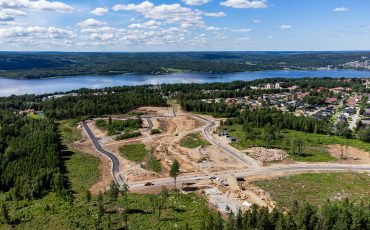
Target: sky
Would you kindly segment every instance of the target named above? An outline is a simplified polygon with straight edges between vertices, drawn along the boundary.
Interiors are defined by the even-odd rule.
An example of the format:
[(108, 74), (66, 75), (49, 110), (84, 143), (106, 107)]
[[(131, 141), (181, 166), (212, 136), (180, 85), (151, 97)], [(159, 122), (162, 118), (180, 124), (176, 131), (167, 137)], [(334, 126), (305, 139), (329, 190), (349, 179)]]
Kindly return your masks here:
[(0, 0), (0, 51), (99, 51), (118, 52), (160, 51), (266, 51), (285, 50), (289, 51), (352, 50), (370, 50), (370, 0), (105, 0), (61, 0), (57, 1), (47, 0)]

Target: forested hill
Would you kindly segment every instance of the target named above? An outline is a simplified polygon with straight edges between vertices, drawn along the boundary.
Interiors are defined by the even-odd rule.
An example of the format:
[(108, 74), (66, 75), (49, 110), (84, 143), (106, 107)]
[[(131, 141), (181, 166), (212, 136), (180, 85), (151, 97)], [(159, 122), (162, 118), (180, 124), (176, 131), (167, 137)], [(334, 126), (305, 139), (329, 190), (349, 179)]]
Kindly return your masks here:
[(288, 68), (296, 69), (315, 68), (331, 65), (338, 68), (342, 68), (341, 65), (347, 62), (361, 60), (370, 58), (370, 52), (361, 52), (182, 52), (160, 53), (69, 53), (47, 52), (0, 52), (0, 77), (15, 78), (45, 78), (59, 76), (82, 75), (92, 74), (113, 75), (127, 73), (156, 74), (163, 74), (183, 71), (217, 73), (223, 73), (247, 71), (270, 70)]
[(61, 194), (65, 195), (67, 191), (63, 174), (63, 170), (61, 167), (61, 149), (60, 140), (56, 125), (53, 121), (46, 119), (35, 119), (5, 111), (0, 111), (0, 192), (5, 192), (10, 191), (10, 195), (12, 199), (29, 198), (27, 199), (39, 198), (51, 190)]

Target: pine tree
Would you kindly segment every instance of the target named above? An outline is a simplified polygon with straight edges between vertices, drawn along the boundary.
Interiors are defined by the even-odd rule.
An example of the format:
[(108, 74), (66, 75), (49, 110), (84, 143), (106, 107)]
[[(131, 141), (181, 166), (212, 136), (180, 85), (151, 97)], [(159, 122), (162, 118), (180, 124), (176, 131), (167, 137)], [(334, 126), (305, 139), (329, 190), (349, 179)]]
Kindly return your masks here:
[(101, 191), (98, 196), (98, 219), (97, 221), (99, 225), (102, 223), (102, 218), (104, 214), (105, 210), (104, 211), (103, 199), (103, 195)]
[(125, 230), (128, 230), (128, 218), (129, 204), (128, 200), (129, 188), (127, 184), (125, 182), (120, 189), (122, 197), (123, 195), (124, 206), (123, 215)]
[(111, 200), (113, 201), (117, 201), (119, 193), (120, 193), (119, 187), (117, 183), (113, 181), (111, 181), (108, 191), (108, 194)]
[(10, 218), (9, 214), (8, 209), (5, 203), (1, 205), (1, 215), (3, 218), (6, 224), (9, 224), (10, 222)]
[(92, 196), (91, 197), (91, 193), (88, 189), (85, 193), (85, 199), (88, 204), (91, 200)]
[(175, 159), (172, 164), (171, 166), (170, 173), (169, 171), (170, 176), (174, 178), (174, 187), (176, 190), (176, 179), (180, 172), (180, 167), (179, 162)]

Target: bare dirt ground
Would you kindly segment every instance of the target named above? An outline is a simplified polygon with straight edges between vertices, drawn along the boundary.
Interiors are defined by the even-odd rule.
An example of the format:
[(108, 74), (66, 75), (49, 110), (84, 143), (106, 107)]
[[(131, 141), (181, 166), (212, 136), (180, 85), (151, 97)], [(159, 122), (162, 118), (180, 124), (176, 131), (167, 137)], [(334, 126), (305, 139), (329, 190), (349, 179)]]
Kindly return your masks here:
[[(337, 144), (335, 145), (329, 145), (328, 148), (329, 153), (334, 157), (341, 163), (358, 164), (370, 164), (370, 153), (365, 151), (358, 148), (353, 147), (349, 146), (347, 147)], [(343, 158), (341, 157), (342, 153), (343, 151)]]
[(152, 107), (149, 106), (145, 107), (141, 107), (133, 111), (137, 112), (141, 112), (149, 115), (160, 116), (164, 116), (162, 115), (168, 116), (172, 115), (172, 112), (170, 108), (166, 107)]
[(244, 151), (246, 153), (255, 159), (256, 159), (262, 162), (262, 163), (266, 162), (279, 161), (285, 160), (288, 156), (288, 155), (285, 151), (278, 149), (269, 149), (261, 147), (252, 147), (254, 148), (250, 148)]
[[(163, 116), (156, 118), (151, 118), (153, 124), (153, 128), (159, 129), (162, 133), (151, 136), (150, 131), (146, 130), (147, 123), (144, 118), (143, 127), (140, 131), (142, 136), (135, 138), (119, 141), (114, 140), (114, 138), (106, 136), (105, 132), (96, 127), (93, 121), (89, 123), (90, 128), (101, 140), (100, 142), (104, 148), (113, 153), (120, 160), (120, 172), (122, 176), (130, 182), (143, 181), (163, 177), (168, 177), (170, 166), (176, 158), (181, 166), (180, 170), (181, 174), (190, 173), (205, 172), (210, 173), (219, 171), (245, 169), (247, 167), (215, 146), (209, 146), (192, 149), (181, 147), (179, 144), (182, 138), (191, 133), (196, 132), (200, 132), (208, 124), (187, 113), (182, 112), (177, 106), (177, 117), (172, 117), (172, 108), (166, 107), (143, 107), (134, 111), (144, 113), (151, 116)], [(139, 163), (132, 162), (121, 156), (119, 148), (125, 145), (132, 144), (138, 144), (140, 143), (144, 144), (149, 152), (153, 154), (162, 165), (162, 171), (158, 173), (143, 169)], [(103, 178), (104, 180), (93, 186), (92, 190), (99, 191), (106, 188), (112, 179), (110, 161), (97, 153), (90, 141), (86, 141), (80, 148), (87, 152), (95, 154), (103, 161), (101, 169), (103, 175), (110, 175)], [(206, 116), (212, 119), (212, 117)]]
[(90, 188), (90, 192), (95, 195), (99, 193), (100, 191), (104, 192), (109, 185), (109, 184), (113, 179), (111, 172), (111, 162), (108, 158), (97, 152), (88, 138), (85, 133), (84, 133), (82, 141), (79, 142), (75, 144), (75, 147), (81, 151), (81, 152), (88, 153), (100, 159), (99, 170), (101, 174), (100, 180)]

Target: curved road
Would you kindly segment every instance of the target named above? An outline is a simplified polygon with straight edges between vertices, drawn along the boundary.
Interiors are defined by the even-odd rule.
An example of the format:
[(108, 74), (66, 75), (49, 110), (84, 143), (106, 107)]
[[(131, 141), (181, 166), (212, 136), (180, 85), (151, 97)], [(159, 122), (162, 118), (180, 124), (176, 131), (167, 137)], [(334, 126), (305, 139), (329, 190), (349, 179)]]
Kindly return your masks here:
[(99, 140), (93, 133), (85, 120), (84, 122), (83, 120), (82, 124), (85, 130), (97, 151), (108, 157), (111, 160), (112, 164), (112, 173), (114, 181), (120, 185), (123, 185), (124, 181), (122, 177), (121, 177), (119, 173), (120, 169), (120, 166), (118, 158), (112, 153), (106, 150), (100, 145)]
[[(209, 129), (215, 125), (213, 121), (198, 115), (193, 115), (196, 117), (209, 123), (203, 130), (204, 134), (211, 143), (221, 148), (226, 152), (234, 157), (247, 164), (249, 168), (245, 170), (219, 172), (204, 174), (190, 174), (178, 177), (177, 180), (180, 183), (196, 182), (198, 180), (208, 179), (210, 175), (213, 175), (221, 177), (226, 177), (231, 175), (237, 177), (256, 176), (276, 174), (288, 174), (304, 172), (321, 171), (346, 171), (350, 170), (357, 171), (365, 171), (370, 172), (370, 165), (333, 164), (320, 163), (316, 164), (311, 164), (301, 163), (289, 165), (284, 165), (265, 167), (259, 166), (254, 159), (244, 156), (213, 139)], [(104, 149), (100, 144), (98, 139), (91, 130), (86, 121), (82, 121), (82, 125), (97, 151), (110, 158), (112, 165), (112, 173), (114, 181), (122, 186), (125, 181), (119, 173), (120, 169), (119, 159), (112, 153)], [(155, 186), (171, 185), (173, 182), (173, 178), (158, 178), (147, 182), (153, 182)], [(141, 189), (145, 187), (145, 181), (136, 182), (130, 183), (130, 189)], [(153, 125), (150, 119), (156, 117), (170, 117), (170, 116), (149, 116), (143, 117), (148, 123), (148, 131), (153, 127)], [(175, 107), (173, 107), (173, 117), (176, 117)]]
[(215, 140), (212, 137), (212, 133), (211, 135), (210, 130), (215, 124), (215, 122), (201, 116), (194, 114), (194, 116), (209, 123), (209, 125), (203, 129), (203, 131), (208, 141), (214, 145), (215, 145), (222, 149), (227, 153), (233, 157), (245, 163), (251, 167), (255, 168), (259, 168), (259, 166), (257, 162), (253, 159), (246, 155), (242, 155), (228, 147)]

